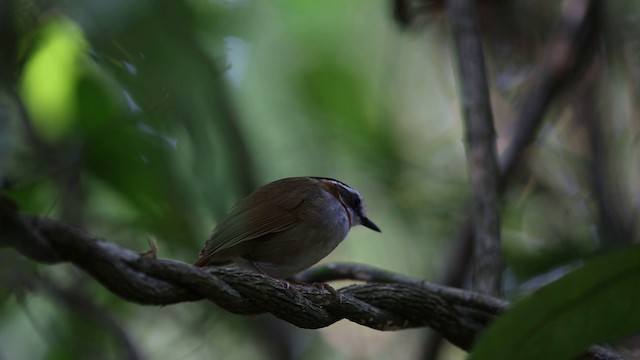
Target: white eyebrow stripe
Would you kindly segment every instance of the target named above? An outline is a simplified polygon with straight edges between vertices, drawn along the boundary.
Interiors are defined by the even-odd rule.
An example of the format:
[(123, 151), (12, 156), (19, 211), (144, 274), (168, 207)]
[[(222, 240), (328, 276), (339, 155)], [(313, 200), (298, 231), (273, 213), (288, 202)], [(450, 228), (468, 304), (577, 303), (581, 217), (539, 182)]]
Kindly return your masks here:
[(349, 192), (350, 193), (355, 197), (361, 199), (361, 195), (356, 190), (345, 184), (339, 181), (331, 179), (327, 179), (325, 180), (333, 184), (338, 185)]
[(342, 182), (330, 179), (331, 180), (326, 180), (329, 182), (333, 184), (338, 185), (345, 189), (351, 193), (359, 196), (359, 193), (354, 189), (343, 183)]
[(313, 177), (313, 178), (330, 183), (336, 185), (337, 185), (348, 191), (349, 193), (358, 198), (362, 201), (362, 197), (358, 191), (346, 184), (338, 180), (332, 178), (320, 177)]

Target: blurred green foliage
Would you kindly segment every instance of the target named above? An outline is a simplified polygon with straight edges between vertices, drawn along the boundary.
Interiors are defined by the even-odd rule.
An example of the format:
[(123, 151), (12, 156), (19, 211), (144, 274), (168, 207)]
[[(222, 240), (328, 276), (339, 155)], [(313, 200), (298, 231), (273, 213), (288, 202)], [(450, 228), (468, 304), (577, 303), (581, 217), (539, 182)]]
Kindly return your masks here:
[(483, 334), (469, 359), (563, 359), (576, 358), (590, 346), (603, 341), (634, 335), (640, 332), (640, 312), (637, 307), (640, 297), (637, 285), (640, 281), (640, 246), (637, 244), (587, 262), (581, 268), (522, 300), (514, 308), (498, 319), (491, 329)]
[[(387, 1), (229, 1), (66, 0), (41, 2), (12, 0), (3, 19), (11, 19), (16, 43), (0, 45), (11, 61), (2, 63), (3, 90), (0, 94), (0, 178), (3, 188), (24, 211), (60, 218), (77, 224), (91, 233), (136, 250), (145, 250), (147, 236), (157, 237), (162, 257), (192, 262), (211, 229), (235, 201), (259, 185), (288, 176), (310, 175), (336, 177), (362, 192), (371, 218), (384, 230), (382, 236), (355, 228), (347, 240), (325, 260), (364, 262), (417, 277), (436, 279), (467, 208), (468, 191), (457, 89), (445, 19), (435, 14), (418, 31), (402, 32), (393, 22)], [(104, 329), (103, 322), (71, 310), (47, 290), (49, 285), (75, 291), (123, 328), (144, 357), (155, 359), (190, 358), (266, 358), (258, 320), (235, 317), (205, 302), (160, 308), (139, 307), (114, 297), (73, 267), (30, 264), (12, 251), (1, 250), (0, 263), (0, 358), (122, 358), (125, 350), (111, 329)], [(585, 135), (571, 105), (564, 102), (552, 108), (524, 172), (505, 195), (502, 223), (507, 264), (505, 290), (517, 297), (530, 279), (549, 282), (549, 273), (580, 261), (606, 241), (598, 229), (597, 212), (584, 168), (589, 161)], [(499, 148), (509, 139), (508, 132), (520, 99), (536, 78), (535, 65), (559, 15), (558, 2), (518, 2), (506, 5), (484, 23)], [(638, 146), (637, 101), (633, 95), (638, 83), (638, 42), (624, 42), (638, 34), (638, 6), (627, 0), (607, 5), (611, 27), (605, 35), (614, 49), (609, 56), (611, 79), (603, 85), (601, 107), (612, 125), (608, 135), (621, 162), (611, 172), (631, 199), (638, 199)], [(351, 324), (338, 323), (326, 330), (295, 332), (293, 352), (303, 358), (416, 358), (423, 340), (421, 330), (382, 334)]]

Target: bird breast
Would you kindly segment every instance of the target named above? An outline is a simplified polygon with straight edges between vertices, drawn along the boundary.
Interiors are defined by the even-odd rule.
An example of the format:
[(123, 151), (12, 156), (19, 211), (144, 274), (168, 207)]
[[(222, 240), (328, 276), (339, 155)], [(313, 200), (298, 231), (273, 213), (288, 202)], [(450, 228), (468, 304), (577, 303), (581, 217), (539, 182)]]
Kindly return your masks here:
[(258, 240), (252, 244), (252, 248), (248, 256), (257, 262), (264, 271), (271, 276), (285, 278), (293, 275), (315, 264), (336, 248), (349, 232), (350, 226), (350, 220), (345, 208), (334, 196), (323, 190), (316, 195), (305, 201), (301, 206), (299, 214), (300, 222), (295, 226), (281, 232), (271, 234), (262, 241)]

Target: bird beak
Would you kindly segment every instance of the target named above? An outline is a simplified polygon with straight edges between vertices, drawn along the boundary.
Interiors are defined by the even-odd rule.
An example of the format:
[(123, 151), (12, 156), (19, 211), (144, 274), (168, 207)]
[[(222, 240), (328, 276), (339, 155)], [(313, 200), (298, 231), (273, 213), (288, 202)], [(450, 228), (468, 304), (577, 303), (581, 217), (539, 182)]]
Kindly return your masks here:
[(368, 228), (377, 232), (381, 232), (381, 231), (377, 225), (372, 222), (372, 221), (365, 217), (362, 217), (361, 221), (361, 225), (362, 225)]

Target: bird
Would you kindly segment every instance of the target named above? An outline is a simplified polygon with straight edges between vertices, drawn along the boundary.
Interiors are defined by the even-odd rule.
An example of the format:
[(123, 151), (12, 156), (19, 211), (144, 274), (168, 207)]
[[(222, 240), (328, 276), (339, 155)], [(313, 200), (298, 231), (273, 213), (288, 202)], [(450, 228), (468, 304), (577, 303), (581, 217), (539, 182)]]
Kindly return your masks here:
[(361, 195), (353, 188), (342, 182), (331, 178), (307, 176), (309, 177), (294, 177), (277, 180), (259, 188), (236, 204), (214, 229), (200, 252), (197, 261), (193, 264), (198, 267), (230, 265), (234, 263), (239, 267), (252, 270), (276, 278), (287, 279), (315, 264), (332, 252), (346, 237), (352, 226), (361, 225), (380, 233), (380, 228), (367, 217)]

